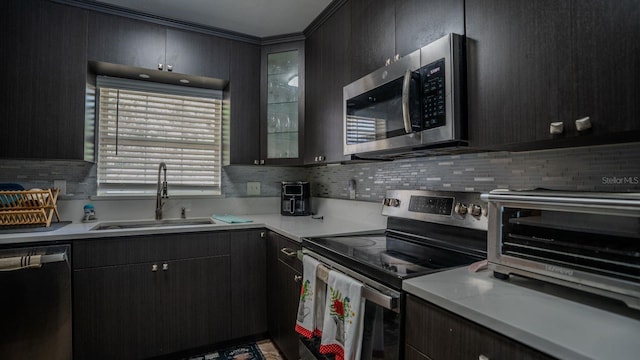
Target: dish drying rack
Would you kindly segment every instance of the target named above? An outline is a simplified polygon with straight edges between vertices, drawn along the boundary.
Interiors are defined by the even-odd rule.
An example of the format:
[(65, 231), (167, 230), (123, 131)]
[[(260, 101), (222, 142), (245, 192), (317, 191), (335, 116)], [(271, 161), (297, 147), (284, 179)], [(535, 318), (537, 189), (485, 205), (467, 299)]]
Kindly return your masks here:
[(49, 227), (54, 215), (60, 223), (60, 219), (56, 204), (60, 189), (31, 189), (33, 190), (0, 191), (0, 227), (4, 226), (25, 225), (39, 225)]

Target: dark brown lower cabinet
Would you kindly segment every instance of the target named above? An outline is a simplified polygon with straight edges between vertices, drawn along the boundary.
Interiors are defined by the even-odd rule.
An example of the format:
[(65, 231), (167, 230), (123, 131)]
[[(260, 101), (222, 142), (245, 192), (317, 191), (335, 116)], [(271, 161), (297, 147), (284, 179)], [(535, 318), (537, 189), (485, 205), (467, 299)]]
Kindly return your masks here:
[(300, 244), (276, 233), (270, 232), (267, 245), (268, 279), (270, 278), (268, 292), (269, 332), (273, 341), (285, 358), (291, 360), (299, 358), (298, 349), (299, 337), (295, 330), (296, 316), (300, 291), (302, 263), (295, 254), (301, 248)]
[(247, 336), (267, 333), (266, 288), (266, 241), (263, 230), (252, 230), (146, 235), (76, 241), (73, 245), (73, 263), (74, 359), (144, 359), (210, 345)]
[(74, 271), (75, 358), (80, 359), (141, 359), (180, 351), (230, 339), (230, 257), (221, 256), (95, 268)]
[(267, 303), (266, 299), (267, 285), (266, 245), (267, 241), (265, 229), (232, 232), (230, 248), (231, 252), (231, 279), (232, 283), (231, 296), (231, 316), (232, 320), (231, 329), (232, 339), (251, 335), (259, 335), (267, 333)]
[(406, 342), (405, 346), (407, 360), (422, 359), (438, 360), (477, 359), (487, 358), (493, 360), (499, 359), (518, 360), (549, 360), (554, 358), (466, 319), (413, 296), (409, 295), (407, 301)]

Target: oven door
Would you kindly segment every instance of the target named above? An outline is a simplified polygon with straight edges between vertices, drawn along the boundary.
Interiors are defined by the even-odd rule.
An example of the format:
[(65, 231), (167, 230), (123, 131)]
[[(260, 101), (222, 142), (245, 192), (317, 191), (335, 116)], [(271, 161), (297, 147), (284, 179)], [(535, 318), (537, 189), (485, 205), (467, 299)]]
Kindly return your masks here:
[[(364, 284), (363, 295), (365, 299), (364, 323), (361, 356), (361, 360), (375, 359), (398, 360), (403, 358), (404, 328), (403, 324), (405, 298), (404, 294), (387, 287), (358, 273), (352, 271), (337, 263), (303, 248), (303, 253), (314, 257), (324, 266), (341, 272), (359, 281)], [(333, 359), (333, 356), (327, 356), (319, 353), (320, 338), (316, 337), (309, 339), (301, 337), (299, 346), (301, 359)]]

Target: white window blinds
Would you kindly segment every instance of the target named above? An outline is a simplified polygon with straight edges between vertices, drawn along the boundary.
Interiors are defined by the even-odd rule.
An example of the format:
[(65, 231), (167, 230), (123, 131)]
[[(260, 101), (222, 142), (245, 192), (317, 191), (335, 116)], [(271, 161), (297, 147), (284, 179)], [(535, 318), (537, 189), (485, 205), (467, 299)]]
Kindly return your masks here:
[(170, 194), (206, 193), (219, 194), (220, 188), (222, 105), (220, 91), (191, 88), (113, 78), (98, 77), (99, 96), (98, 141), (98, 188), (100, 194), (123, 193), (140, 194), (156, 192), (159, 162), (165, 162), (167, 166), (167, 179)]

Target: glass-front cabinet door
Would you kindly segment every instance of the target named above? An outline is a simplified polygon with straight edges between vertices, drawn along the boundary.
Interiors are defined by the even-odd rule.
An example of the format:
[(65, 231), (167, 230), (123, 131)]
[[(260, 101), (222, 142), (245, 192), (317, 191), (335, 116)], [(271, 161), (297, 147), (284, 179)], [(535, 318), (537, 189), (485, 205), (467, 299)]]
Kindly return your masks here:
[(304, 83), (303, 62), (304, 57), (302, 43), (296, 42), (265, 47), (263, 51), (263, 73), (261, 117), (261, 163), (268, 164), (297, 164), (302, 163), (301, 149), (303, 113), (303, 87)]

